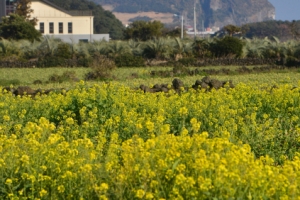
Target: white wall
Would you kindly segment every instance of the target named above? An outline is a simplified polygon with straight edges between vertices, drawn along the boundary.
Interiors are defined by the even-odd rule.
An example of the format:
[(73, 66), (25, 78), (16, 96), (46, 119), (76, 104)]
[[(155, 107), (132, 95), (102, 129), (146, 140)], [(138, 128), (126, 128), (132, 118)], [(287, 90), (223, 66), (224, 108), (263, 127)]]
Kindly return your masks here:
[[(68, 23), (72, 21), (72, 25), (73, 29), (72, 34), (77, 34), (82, 35), (89, 34), (93, 34), (93, 16), (72, 16), (62, 11), (50, 6), (45, 3), (38, 1), (32, 1), (31, 6), (31, 7), (34, 11), (31, 16), (33, 17), (37, 17), (38, 21), (38, 23), (36, 27), (37, 30), (40, 30), (40, 22), (44, 22), (44, 34), (50, 34), (49, 31), (49, 23), (52, 22), (54, 23), (54, 32), (53, 34), (57, 35), (61, 34), (62, 35), (69, 34), (68, 31)], [(63, 33), (59, 33), (59, 23), (62, 22), (63, 24)]]
[(104, 40), (109, 41), (109, 34), (101, 34), (83, 35), (70, 35), (72, 34), (66, 35), (62, 35), (63, 34), (59, 35), (44, 35), (44, 37), (53, 37), (59, 39), (64, 42), (69, 43), (77, 43), (81, 41), (86, 41), (91, 42)]

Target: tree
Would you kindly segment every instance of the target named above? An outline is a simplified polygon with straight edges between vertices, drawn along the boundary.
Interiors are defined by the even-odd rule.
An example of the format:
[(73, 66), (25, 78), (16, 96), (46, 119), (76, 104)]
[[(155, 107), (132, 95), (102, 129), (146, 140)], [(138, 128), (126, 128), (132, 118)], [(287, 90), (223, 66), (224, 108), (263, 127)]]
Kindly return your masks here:
[(211, 53), (210, 48), (213, 43), (211, 40), (207, 39), (198, 39), (194, 41), (193, 46), (193, 51), (196, 56), (200, 58), (210, 57), (211, 55)]
[(33, 13), (34, 12), (30, 5), (31, 4), (31, 0), (20, 0), (17, 2), (16, 11), (15, 13), (26, 18), (26, 20), (27, 20), (35, 26), (36, 24), (37, 26), (37, 20), (38, 22), (37, 18), (31, 18), (31, 13)]
[(135, 21), (129, 25), (129, 27), (124, 30), (124, 38), (127, 39), (131, 39), (145, 41), (150, 39), (157, 38), (161, 37), (163, 33), (163, 28), (164, 28), (163, 24), (159, 21), (148, 22), (144, 21)]
[(241, 32), (241, 28), (230, 24), (230, 25), (225, 26), (224, 25), (223, 30), (228, 33), (229, 36), (233, 36), (233, 34), (236, 34)]
[(36, 30), (33, 24), (25, 19), (25, 17), (17, 15), (18, 14), (10, 14), (9, 17), (4, 17), (2, 18), (2, 22), (0, 24), (0, 37), (2, 37), (6, 39), (12, 39), (17, 40), (26, 39), (32, 42), (35, 40), (40, 40), (41, 34), (38, 30)]
[(293, 39), (297, 40), (299, 37), (300, 36), (299, 29), (297, 26), (297, 23), (294, 19), (289, 26), (291, 32), (293, 37)]
[(170, 44), (169, 46), (168, 41), (164, 38), (155, 38), (155, 39), (147, 41), (144, 45), (145, 45), (143, 49), (143, 56), (148, 59), (155, 59), (162, 60), (166, 59), (170, 57), (171, 49)]
[(241, 57), (243, 52), (243, 48), (244, 44), (243, 41), (237, 38), (228, 36), (225, 36), (225, 37), (221, 39), (217, 39), (217, 40), (215, 43), (211, 44), (211, 52), (217, 57), (224, 57), (228, 56)]

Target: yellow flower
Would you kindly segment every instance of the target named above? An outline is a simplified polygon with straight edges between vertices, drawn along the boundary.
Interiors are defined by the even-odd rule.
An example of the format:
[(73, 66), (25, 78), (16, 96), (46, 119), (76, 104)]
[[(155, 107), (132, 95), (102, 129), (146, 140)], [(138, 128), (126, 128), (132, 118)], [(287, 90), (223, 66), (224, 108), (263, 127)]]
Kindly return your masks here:
[(12, 179), (6, 179), (6, 180), (5, 184), (9, 185), (12, 184), (13, 180), (12, 182)]
[(136, 197), (142, 199), (143, 198), (145, 194), (144, 190), (140, 189), (136, 191)]
[(183, 136), (187, 136), (189, 132), (188, 131), (186, 128), (183, 128), (181, 132), (182, 137)]
[(14, 128), (16, 131), (20, 131), (22, 127), (22, 124), (16, 124), (14, 127)]
[(145, 198), (146, 199), (153, 199), (154, 197), (152, 193), (148, 192), (147, 191)]
[(23, 155), (20, 160), (25, 164), (28, 164), (29, 162), (29, 156), (27, 155)]
[(6, 115), (4, 115), (3, 118), (4, 121), (10, 121), (10, 116)]
[(59, 185), (57, 189), (58, 189), (59, 193), (63, 193), (65, 191), (65, 187), (63, 185)]
[(147, 121), (146, 123), (146, 127), (150, 133), (154, 131), (154, 123), (150, 121)]
[(186, 107), (182, 107), (179, 109), (179, 113), (182, 117), (183, 116), (187, 114), (188, 114), (188, 109)]
[(191, 125), (192, 125), (192, 129), (195, 133), (198, 132), (201, 126), (201, 122), (198, 122), (196, 118), (192, 118), (190, 121)]
[(100, 190), (105, 192), (106, 191), (107, 191), (109, 187), (107, 183), (102, 183), (100, 186)]
[(166, 134), (170, 132), (170, 125), (169, 124), (165, 124), (161, 126), (160, 129), (160, 130), (162, 134)]
[(43, 189), (41, 189), (40, 193), (39, 191), (40, 197), (41, 197), (45, 196), (47, 193), (47, 191)]
[(20, 190), (19, 189), (18, 194), (22, 196), (24, 192), (23, 188), (22, 190)]
[(108, 200), (108, 198), (104, 195), (100, 195), (99, 199), (102, 200)]
[(42, 167), (41, 165), (41, 169), (44, 171), (48, 170), (47, 169), (47, 166), (43, 165)]
[(142, 129), (143, 128), (142, 124), (138, 123), (136, 125), (137, 130), (138, 129)]
[(74, 122), (73, 118), (70, 118), (70, 117), (66, 119), (66, 123), (70, 125), (73, 125), (74, 123)]

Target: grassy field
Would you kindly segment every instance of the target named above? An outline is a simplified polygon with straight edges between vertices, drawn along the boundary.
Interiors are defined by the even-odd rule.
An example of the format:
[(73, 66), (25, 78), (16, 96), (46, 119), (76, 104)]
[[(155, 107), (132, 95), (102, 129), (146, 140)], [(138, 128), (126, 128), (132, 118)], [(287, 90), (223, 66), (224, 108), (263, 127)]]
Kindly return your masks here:
[[(15, 87), (21, 85), (29, 86), (35, 89), (40, 88), (46, 89), (51, 88), (70, 88), (76, 85), (76, 82), (72, 81), (66, 81), (61, 83), (55, 82), (49, 82), (49, 77), (53, 75), (61, 75), (66, 72), (73, 72), (78, 79), (79, 80), (84, 80), (85, 75), (92, 70), (89, 68), (28, 68), (24, 69), (14, 68), (0, 68), (0, 86), (8, 86), (12, 85)], [(273, 85), (284, 84), (288, 83), (297, 86), (300, 79), (300, 75), (299, 70), (292, 69), (294, 70), (284, 70), (267, 73), (238, 74), (228, 75), (214, 75), (210, 77), (222, 80), (232, 80), (234, 84), (242, 82), (245, 83), (252, 83)], [(175, 77), (169, 77), (165, 78), (159, 77), (150, 77), (150, 71), (169, 70), (173, 69), (170, 67), (146, 67), (142, 68), (118, 68), (111, 72), (116, 79), (111, 82), (120, 82), (126, 86), (137, 87), (142, 84), (147, 85), (152, 85), (158, 83), (171, 83)], [(184, 83), (187, 86), (191, 86), (198, 79), (200, 79), (204, 76), (198, 75), (196, 76), (185, 76), (179, 77)], [(214, 69), (229, 68), (234, 71), (239, 66), (229, 66), (223, 67), (202, 67), (198, 69)], [(36, 80), (40, 80), (43, 84), (32, 84)], [(95, 82), (89, 80), (88, 84), (94, 84)]]

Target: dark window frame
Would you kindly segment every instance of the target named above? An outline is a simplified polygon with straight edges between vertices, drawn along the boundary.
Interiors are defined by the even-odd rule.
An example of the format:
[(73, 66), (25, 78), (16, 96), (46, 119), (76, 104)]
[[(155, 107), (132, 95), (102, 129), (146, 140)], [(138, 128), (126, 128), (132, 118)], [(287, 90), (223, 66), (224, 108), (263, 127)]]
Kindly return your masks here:
[(86, 43), (90, 42), (89, 41), (88, 39), (79, 39), (79, 42)]
[(68, 22), (68, 33), (73, 33), (73, 26), (72, 22)]
[(49, 32), (50, 34), (54, 34), (54, 23), (53, 22), (49, 22)]
[(59, 33), (62, 34), (63, 34), (63, 22), (59, 22)]
[(40, 31), (43, 35), (45, 32), (45, 27), (44, 22), (40, 22)]

